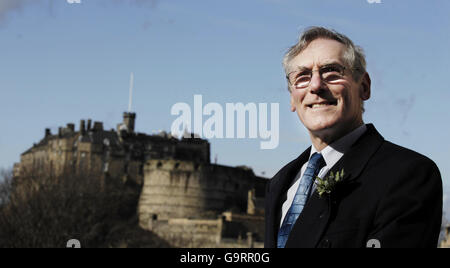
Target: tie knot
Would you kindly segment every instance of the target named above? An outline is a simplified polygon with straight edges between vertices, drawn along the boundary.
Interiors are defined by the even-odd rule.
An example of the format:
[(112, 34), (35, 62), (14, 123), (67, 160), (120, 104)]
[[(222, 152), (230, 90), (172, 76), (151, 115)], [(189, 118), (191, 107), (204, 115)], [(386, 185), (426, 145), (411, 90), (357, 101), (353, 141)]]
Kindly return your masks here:
[(311, 157), (309, 161), (309, 166), (317, 170), (319, 170), (326, 165), (325, 161), (323, 157), (320, 153), (314, 153)]

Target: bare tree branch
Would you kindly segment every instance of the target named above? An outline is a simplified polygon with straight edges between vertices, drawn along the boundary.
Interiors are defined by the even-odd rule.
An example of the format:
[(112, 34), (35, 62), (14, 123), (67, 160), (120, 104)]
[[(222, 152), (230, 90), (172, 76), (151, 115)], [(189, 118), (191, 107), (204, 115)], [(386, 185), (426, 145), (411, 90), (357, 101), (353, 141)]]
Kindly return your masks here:
[(65, 247), (68, 240), (73, 239), (79, 240), (83, 247), (116, 247), (120, 246), (147, 247), (168, 247), (169, 245), (150, 232), (142, 230), (138, 227), (136, 212), (140, 189), (132, 185), (127, 185), (108, 177), (87, 176), (66, 174), (58, 177), (44, 176), (35, 177), (30, 175), (12, 180), (12, 172), (0, 173), (6, 178), (0, 186), (0, 247)]

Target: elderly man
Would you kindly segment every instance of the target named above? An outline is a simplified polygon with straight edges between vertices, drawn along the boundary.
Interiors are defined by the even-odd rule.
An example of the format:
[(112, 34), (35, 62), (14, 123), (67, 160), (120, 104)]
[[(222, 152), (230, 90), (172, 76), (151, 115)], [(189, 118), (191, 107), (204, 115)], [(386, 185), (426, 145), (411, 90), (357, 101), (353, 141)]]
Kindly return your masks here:
[(320, 27), (311, 27), (303, 33), (298, 43), (287, 52), (283, 62), (289, 87), (291, 111), (296, 112), (309, 133), (312, 145), (297, 158), (282, 168), (271, 180), (267, 187), (266, 198), (266, 226), (265, 247), (272, 247), (436, 247), (441, 226), (442, 210), (442, 180), (438, 169), (434, 162), (422, 155), (384, 140), (372, 124), (364, 124), (362, 116), (364, 110), (363, 102), (370, 98), (371, 84), (362, 49), (354, 45), (349, 38), (332, 30)]

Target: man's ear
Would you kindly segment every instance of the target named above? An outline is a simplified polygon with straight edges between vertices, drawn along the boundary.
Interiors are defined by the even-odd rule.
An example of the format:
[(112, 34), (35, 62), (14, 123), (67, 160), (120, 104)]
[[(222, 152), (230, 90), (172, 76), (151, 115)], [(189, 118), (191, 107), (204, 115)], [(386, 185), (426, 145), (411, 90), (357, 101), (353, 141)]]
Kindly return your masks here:
[(291, 91), (290, 93), (290, 108), (291, 112), (295, 112), (296, 110), (294, 99)]
[(361, 82), (360, 89), (360, 96), (363, 101), (367, 100), (370, 98), (371, 94), (371, 80), (369, 74), (366, 72), (363, 77)]

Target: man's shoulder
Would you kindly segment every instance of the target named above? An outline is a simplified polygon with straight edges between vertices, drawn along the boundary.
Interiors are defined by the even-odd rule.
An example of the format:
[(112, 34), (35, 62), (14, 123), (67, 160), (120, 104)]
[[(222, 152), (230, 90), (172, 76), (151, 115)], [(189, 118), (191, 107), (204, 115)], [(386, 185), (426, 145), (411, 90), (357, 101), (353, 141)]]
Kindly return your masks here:
[(375, 156), (380, 159), (384, 159), (386, 161), (396, 161), (399, 165), (404, 164), (412, 164), (431, 165), (436, 166), (435, 162), (428, 157), (418, 152), (408, 148), (401, 146), (389, 141), (385, 140), (381, 145)]
[[(377, 152), (373, 155), (365, 169), (365, 175), (361, 177), (361, 180), (370, 184), (373, 183), (378, 183), (381, 185), (390, 185), (394, 188), (403, 188), (398, 185), (408, 185), (416, 187), (420, 187), (420, 185), (440, 185), (442, 180), (439, 169), (435, 162), (428, 157), (415, 151), (393, 143), (389, 141), (383, 141)], [(376, 178), (376, 180), (371, 179)]]

